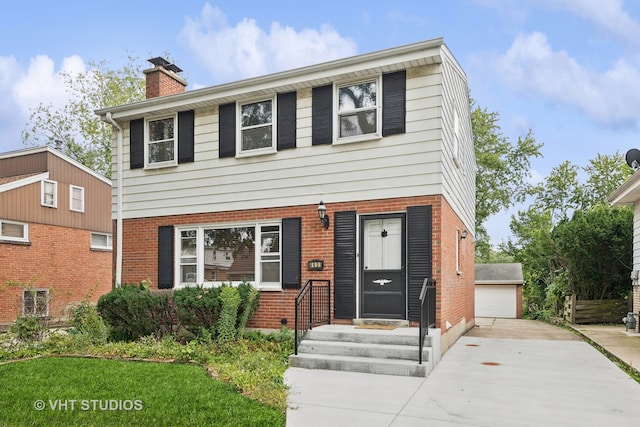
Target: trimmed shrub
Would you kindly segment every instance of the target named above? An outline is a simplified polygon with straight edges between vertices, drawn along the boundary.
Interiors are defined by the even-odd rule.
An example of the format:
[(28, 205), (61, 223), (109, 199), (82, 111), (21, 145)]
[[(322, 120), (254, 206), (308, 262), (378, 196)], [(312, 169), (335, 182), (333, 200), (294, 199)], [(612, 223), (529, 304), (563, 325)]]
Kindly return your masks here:
[(25, 343), (29, 343), (42, 340), (47, 330), (47, 328), (43, 326), (38, 317), (34, 316), (19, 316), (16, 320), (8, 326), (8, 332), (14, 336), (18, 340)]
[(98, 311), (110, 328), (110, 338), (114, 340), (135, 340), (141, 337), (151, 335), (161, 337), (174, 331), (177, 318), (173, 302), (168, 292), (150, 292), (146, 285), (134, 285), (128, 284), (114, 289), (109, 293), (100, 297), (97, 305)]
[(215, 334), (215, 326), (219, 319), (221, 306), (219, 297), (221, 288), (187, 287), (174, 291), (172, 297), (175, 305), (178, 321), (182, 325), (186, 327), (189, 331), (197, 336), (203, 336)]

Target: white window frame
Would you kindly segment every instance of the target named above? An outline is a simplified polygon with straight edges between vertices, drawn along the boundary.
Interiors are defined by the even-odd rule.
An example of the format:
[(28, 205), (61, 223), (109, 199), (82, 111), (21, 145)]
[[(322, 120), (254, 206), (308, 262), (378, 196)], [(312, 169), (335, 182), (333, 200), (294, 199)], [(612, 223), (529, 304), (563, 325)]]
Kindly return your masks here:
[[(280, 220), (275, 221), (253, 222), (226, 223), (206, 224), (191, 225), (176, 227), (174, 239), (175, 239), (174, 267), (174, 282), (177, 284), (176, 289), (192, 286), (216, 287), (229, 283), (234, 286), (240, 285), (241, 281), (205, 281), (205, 267), (204, 262), (205, 258), (204, 229), (220, 229), (242, 227), (255, 227), (255, 237), (254, 277), (254, 281), (248, 281), (251, 285), (261, 290), (282, 290), (282, 224)], [(181, 282), (181, 247), (182, 231), (196, 230), (196, 277), (195, 282)], [(279, 256), (277, 260), (265, 260), (260, 250), (262, 234), (262, 227), (278, 226), (280, 251), (276, 253), (269, 253), (269, 255)], [(261, 277), (262, 273), (261, 267), (263, 262), (278, 262), (280, 282), (263, 282)], [(185, 265), (192, 265), (192, 263), (184, 264)]]
[[(72, 211), (84, 213), (85, 209), (85, 188), (74, 185), (69, 185), (69, 209)], [(74, 208), (74, 192), (79, 190), (80, 194), (80, 208), (78, 209)]]
[[(50, 294), (49, 289), (43, 288), (35, 288), (31, 289), (23, 289), (22, 298), (22, 312), (23, 316), (36, 316), (40, 318), (49, 316), (50, 304)], [(34, 299), (33, 304), (33, 311), (29, 313), (26, 310), (25, 297), (27, 293), (31, 293)], [(38, 314), (38, 293), (44, 293), (44, 297), (45, 307), (44, 313)]]
[(462, 162), (460, 142), (460, 131), (459, 116), (458, 111), (454, 103), (453, 114), (453, 130), (452, 134), (453, 142), (452, 152), (452, 156), (454, 163), (458, 168), (462, 168)]
[[(91, 249), (100, 250), (112, 250), (112, 234), (108, 233), (92, 232), (91, 235), (91, 240), (90, 245)], [(98, 236), (107, 238), (106, 239), (107, 245), (102, 245), (94, 244), (94, 236)]]
[[(29, 228), (27, 223), (17, 222), (16, 221), (0, 220), (0, 240), (4, 241), (21, 242), (29, 242)], [(5, 223), (15, 225), (19, 225), (23, 227), (23, 237), (19, 238), (11, 236), (4, 236), (2, 233), (2, 224)]]
[[(382, 80), (380, 74), (366, 78), (353, 79), (334, 83), (334, 104), (333, 108), (334, 128), (334, 144), (340, 144), (364, 141), (368, 141), (382, 138)], [(340, 111), (340, 102), (339, 98), (341, 88), (369, 82), (375, 82), (376, 88), (376, 103), (375, 107), (362, 108), (350, 110)], [(376, 128), (375, 132), (351, 136), (340, 136), (341, 126), (341, 115), (361, 111), (366, 111), (369, 110), (375, 110), (376, 114)]]
[[(58, 190), (58, 184), (56, 181), (48, 180), (41, 180), (41, 205), (47, 207), (53, 208), (57, 208)], [(46, 200), (48, 194), (51, 194), (52, 198), (52, 203), (47, 203)], [(53, 189), (52, 193), (47, 192), (47, 186), (48, 184), (52, 185), (52, 189)]]
[[(236, 115), (237, 113), (236, 121), (237, 125), (236, 128), (236, 157), (243, 157), (277, 153), (277, 98), (274, 96), (268, 97), (256, 98), (239, 102), (237, 102)], [(251, 104), (261, 103), (262, 102), (271, 102), (272, 107), (271, 124), (272, 129), (271, 136), (271, 147), (266, 147), (253, 149), (243, 150), (242, 146), (243, 141), (242, 140), (243, 131), (267, 126), (270, 124), (265, 124), (243, 127), (242, 122), (242, 107)]]
[[(177, 166), (178, 164), (178, 114), (145, 118), (144, 129), (144, 165), (145, 169), (150, 169)], [(173, 141), (173, 159), (168, 161), (156, 162), (151, 163), (149, 157), (149, 148), (151, 144), (159, 143), (164, 141), (166, 142)], [(155, 141), (151, 141), (150, 123), (168, 119), (173, 119), (173, 139), (168, 139)]]

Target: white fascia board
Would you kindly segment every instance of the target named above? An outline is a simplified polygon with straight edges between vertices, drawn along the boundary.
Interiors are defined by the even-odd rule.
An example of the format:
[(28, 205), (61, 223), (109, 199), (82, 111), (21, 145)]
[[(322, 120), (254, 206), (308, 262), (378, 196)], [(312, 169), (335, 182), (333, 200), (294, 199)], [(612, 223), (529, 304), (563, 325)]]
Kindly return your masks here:
[(43, 180), (49, 179), (49, 173), (45, 172), (40, 174), (34, 175), (21, 179), (4, 184), (0, 186), (0, 193), (12, 190), (28, 185), (39, 182)]

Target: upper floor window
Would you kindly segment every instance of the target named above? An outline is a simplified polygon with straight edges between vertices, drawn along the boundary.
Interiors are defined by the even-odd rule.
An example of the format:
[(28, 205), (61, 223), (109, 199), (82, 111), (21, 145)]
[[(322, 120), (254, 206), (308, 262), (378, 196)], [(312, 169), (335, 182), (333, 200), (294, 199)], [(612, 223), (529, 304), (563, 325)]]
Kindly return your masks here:
[(112, 235), (107, 233), (91, 233), (91, 248), (93, 249), (108, 250), (112, 250)]
[(57, 206), (57, 182), (48, 180), (42, 180), (41, 183), (41, 205), (49, 207), (56, 208)]
[(149, 120), (147, 122), (148, 132), (145, 133), (147, 140), (145, 146), (145, 151), (146, 167), (177, 165), (177, 147), (174, 129), (175, 117), (167, 117), (159, 119)]
[(240, 105), (240, 124), (239, 153), (257, 153), (265, 151), (270, 152), (276, 151), (274, 143), (275, 139), (274, 134), (275, 129), (274, 122), (274, 103), (273, 99), (269, 99)]
[(379, 125), (380, 121), (379, 117), (378, 100), (378, 79), (359, 82), (338, 86), (337, 107), (338, 121), (338, 139), (355, 137), (363, 135), (380, 134)]
[(84, 188), (72, 185), (70, 185), (70, 210), (78, 212), (84, 212)]
[(0, 240), (14, 241), (21, 242), (28, 242), (29, 237), (28, 234), (28, 224), (19, 222), (8, 221), (4, 220), (0, 220)]

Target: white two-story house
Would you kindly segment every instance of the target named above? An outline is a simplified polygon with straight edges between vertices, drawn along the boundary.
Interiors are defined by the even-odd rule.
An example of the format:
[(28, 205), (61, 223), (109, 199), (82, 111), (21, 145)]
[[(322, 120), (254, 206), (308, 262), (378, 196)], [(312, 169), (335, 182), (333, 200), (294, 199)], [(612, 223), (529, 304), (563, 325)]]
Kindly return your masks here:
[(249, 282), (261, 290), (260, 306), (250, 325), (269, 329), (292, 323), (295, 294), (308, 279), (331, 280), (331, 319), (334, 324), (360, 318), (418, 319), (420, 290), (425, 278), (436, 279), (437, 326), (441, 328), (443, 350), (474, 324), (474, 300), (475, 162), (466, 74), (440, 38), (263, 76), (189, 91), (177, 67), (156, 57), (153, 68), (146, 70), (147, 100), (97, 111), (103, 120), (113, 125), (113, 207), (116, 283), (133, 283), (148, 278), (161, 289)]

